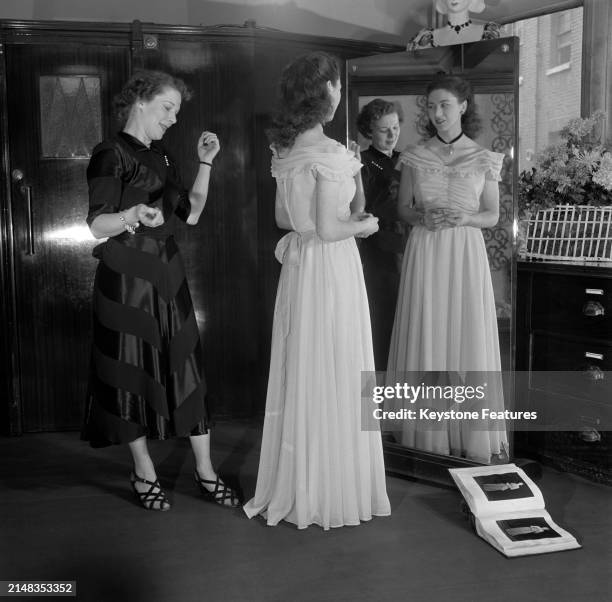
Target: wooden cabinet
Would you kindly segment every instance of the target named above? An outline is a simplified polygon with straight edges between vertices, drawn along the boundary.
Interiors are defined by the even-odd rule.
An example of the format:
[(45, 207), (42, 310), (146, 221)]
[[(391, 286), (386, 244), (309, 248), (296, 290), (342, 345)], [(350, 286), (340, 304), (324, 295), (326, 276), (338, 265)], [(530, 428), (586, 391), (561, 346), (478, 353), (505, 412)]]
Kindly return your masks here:
[(530, 457), (601, 482), (612, 484), (612, 308), (612, 264), (589, 265), (574, 263), (532, 262), (518, 262), (516, 338), (517, 399), (523, 408), (538, 412), (538, 430), (515, 433), (515, 455)]

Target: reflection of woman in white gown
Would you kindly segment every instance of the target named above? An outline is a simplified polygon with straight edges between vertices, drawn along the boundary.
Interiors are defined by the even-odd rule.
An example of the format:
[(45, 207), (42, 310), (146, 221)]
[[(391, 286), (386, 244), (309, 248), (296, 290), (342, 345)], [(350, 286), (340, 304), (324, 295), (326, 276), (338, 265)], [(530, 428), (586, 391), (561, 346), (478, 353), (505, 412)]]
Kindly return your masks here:
[(386, 488), (380, 431), (361, 431), (361, 371), (374, 371), (369, 313), (361, 263), (354, 236), (368, 236), (378, 229), (376, 218), (363, 213), (364, 197), (356, 179), (361, 166), (352, 151), (324, 135), (322, 124), (332, 119), (340, 99), (340, 71), (335, 58), (320, 52), (300, 57), (285, 69), (281, 82), (281, 111), (270, 134), (273, 144), (272, 172), (277, 181), (276, 214), (278, 226), (291, 231), (277, 244), (276, 257), (282, 264), (273, 323), (271, 359), (261, 453), (255, 496), (244, 506), (248, 517), (263, 513), (271, 526), (284, 519), (304, 528), (313, 523), (325, 528), (354, 525), (375, 515), (391, 514)]
[[(427, 109), (433, 136), (420, 146), (409, 146), (400, 156), (401, 178), (398, 210), (401, 217), (413, 225), (404, 256), (400, 287), (388, 362), (388, 379), (394, 379), (398, 371), (424, 373), (437, 370), (449, 373), (488, 372), (486, 396), (482, 403), (469, 409), (503, 410), (503, 393), (501, 387), (501, 367), (494, 296), (485, 246), (481, 228), (494, 226), (498, 222), (499, 202), (498, 183), (504, 155), (486, 150), (467, 136), (474, 134), (478, 124), (469, 84), (459, 77), (442, 75), (435, 80), (427, 88)], [(485, 463), (502, 459), (508, 444), (503, 422), (495, 424), (450, 420), (434, 429), (425, 421), (415, 420), (402, 422), (401, 444), (437, 453), (459, 455)], [(454, 410), (468, 409), (465, 404), (455, 404)]]

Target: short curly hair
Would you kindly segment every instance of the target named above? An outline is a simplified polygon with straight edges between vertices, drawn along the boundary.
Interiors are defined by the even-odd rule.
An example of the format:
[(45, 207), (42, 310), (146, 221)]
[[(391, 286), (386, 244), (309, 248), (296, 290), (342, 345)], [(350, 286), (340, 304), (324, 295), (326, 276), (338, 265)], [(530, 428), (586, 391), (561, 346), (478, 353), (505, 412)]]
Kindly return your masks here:
[[(435, 78), (427, 87), (425, 94), (427, 98), (435, 90), (444, 90), (450, 92), (458, 99), (459, 103), (467, 100), (467, 105), (466, 110), (461, 117), (462, 130), (468, 137), (473, 138), (481, 131), (481, 120), (477, 113), (477, 108), (474, 101), (472, 88), (469, 82), (463, 78), (458, 76), (444, 73), (440, 73)], [(426, 128), (428, 133), (432, 136), (436, 136), (437, 130), (429, 119)]]
[(327, 86), (328, 81), (334, 84), (339, 81), (341, 72), (339, 62), (335, 56), (325, 52), (318, 51), (299, 56), (284, 68), (280, 80), (279, 105), (271, 126), (266, 132), (271, 143), (281, 148), (290, 148), (299, 134), (327, 121), (331, 113), (332, 103)]
[(140, 100), (149, 101), (154, 97), (160, 93), (166, 88), (171, 88), (177, 91), (181, 96), (182, 100), (189, 101), (192, 96), (192, 90), (186, 85), (184, 81), (165, 72), (152, 70), (139, 70), (133, 74), (113, 100), (113, 104), (114, 114), (118, 122), (122, 125), (126, 123), (133, 105)]
[(399, 103), (386, 101), (380, 98), (376, 98), (363, 106), (358, 115), (356, 123), (359, 132), (365, 137), (369, 139), (372, 137), (372, 125), (383, 116), (395, 113), (398, 115), (399, 122), (403, 123), (403, 112)]

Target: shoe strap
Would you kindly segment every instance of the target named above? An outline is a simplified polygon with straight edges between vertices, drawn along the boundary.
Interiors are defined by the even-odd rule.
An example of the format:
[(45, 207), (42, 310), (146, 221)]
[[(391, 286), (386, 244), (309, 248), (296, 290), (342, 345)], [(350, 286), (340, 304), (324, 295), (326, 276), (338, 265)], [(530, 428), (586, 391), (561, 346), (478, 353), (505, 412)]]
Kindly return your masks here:
[(153, 482), (150, 481), (140, 477), (134, 472), (132, 474), (132, 482), (136, 482), (136, 481), (141, 483), (153, 486), (157, 486), (160, 487), (160, 485), (158, 479), (157, 479)]
[[(140, 477), (134, 473), (132, 473), (132, 483), (134, 490), (137, 494), (143, 506), (147, 508), (152, 508), (155, 503), (159, 502), (159, 508), (163, 508), (164, 502), (168, 503), (167, 497), (162, 489), (158, 480), (152, 482)], [(139, 482), (150, 486), (147, 491), (140, 491), (134, 486), (135, 482)]]
[(222, 482), (218, 475), (217, 476), (215, 481), (211, 480), (202, 479), (196, 469), (195, 474), (197, 480), (200, 485), (205, 484), (214, 484), (214, 491), (209, 491), (205, 488), (204, 488), (209, 494), (213, 496), (215, 500), (224, 501), (228, 499), (233, 503), (238, 501), (238, 498), (236, 494), (226, 483)]

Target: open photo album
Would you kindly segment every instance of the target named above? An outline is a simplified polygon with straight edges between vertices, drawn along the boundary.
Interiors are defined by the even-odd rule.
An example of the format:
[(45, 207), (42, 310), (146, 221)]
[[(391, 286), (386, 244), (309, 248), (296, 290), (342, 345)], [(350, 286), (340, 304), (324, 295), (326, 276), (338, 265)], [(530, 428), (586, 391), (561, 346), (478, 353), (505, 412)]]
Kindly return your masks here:
[(448, 470), (463, 496), (474, 518), (474, 526), (477, 534), (506, 556), (511, 557), (544, 553), (572, 549), (581, 547), (576, 538), (556, 524), (545, 509), (545, 502), (541, 491), (522, 469), (512, 464), (453, 469)]

